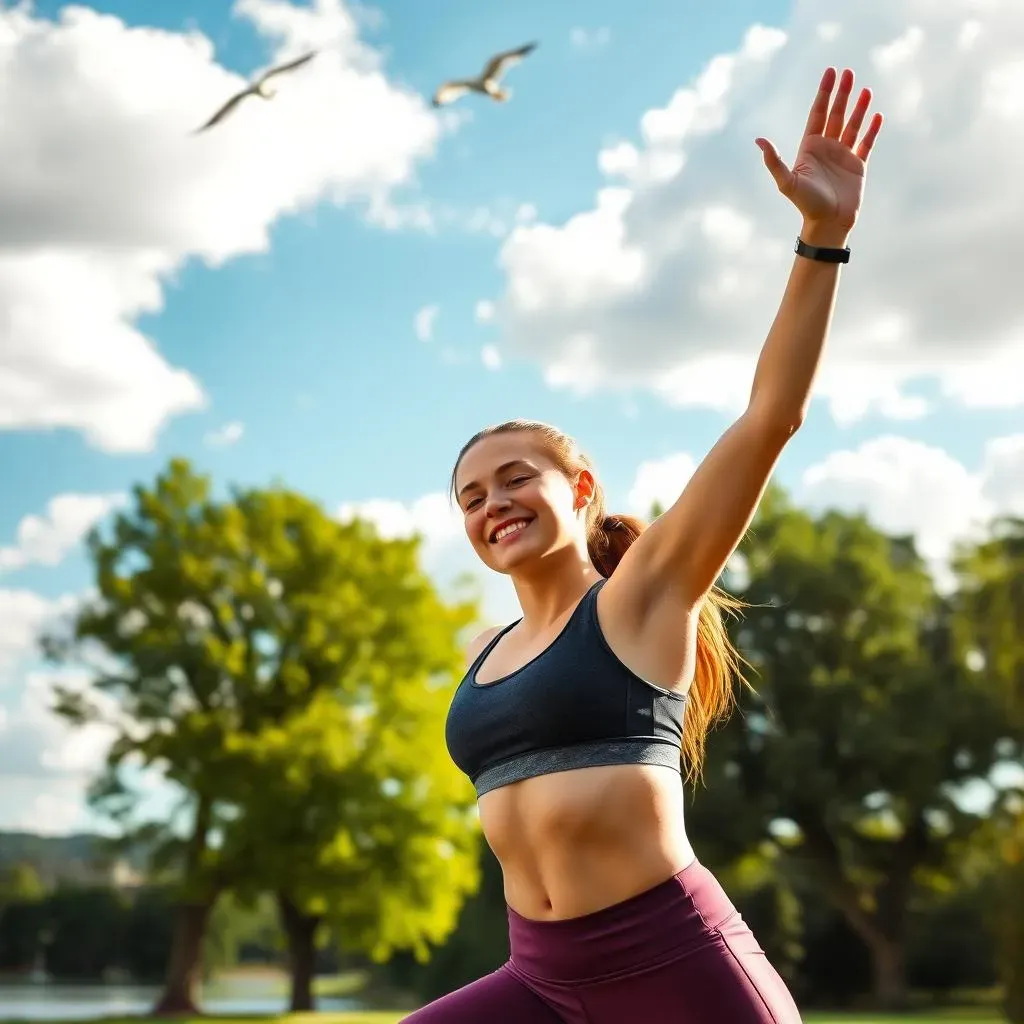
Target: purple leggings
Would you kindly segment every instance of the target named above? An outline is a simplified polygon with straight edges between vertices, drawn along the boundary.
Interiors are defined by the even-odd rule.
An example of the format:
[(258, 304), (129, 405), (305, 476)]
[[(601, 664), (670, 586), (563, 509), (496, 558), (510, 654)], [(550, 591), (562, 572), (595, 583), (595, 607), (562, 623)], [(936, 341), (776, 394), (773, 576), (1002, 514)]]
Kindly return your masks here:
[(800, 1024), (801, 1016), (786, 986), (713, 875), (696, 861), (662, 884), (618, 904), (578, 918), (553, 921), (530, 921), (509, 909), (511, 959), (497, 971), (439, 999), (404, 1018), (403, 1024), (666, 1024)]

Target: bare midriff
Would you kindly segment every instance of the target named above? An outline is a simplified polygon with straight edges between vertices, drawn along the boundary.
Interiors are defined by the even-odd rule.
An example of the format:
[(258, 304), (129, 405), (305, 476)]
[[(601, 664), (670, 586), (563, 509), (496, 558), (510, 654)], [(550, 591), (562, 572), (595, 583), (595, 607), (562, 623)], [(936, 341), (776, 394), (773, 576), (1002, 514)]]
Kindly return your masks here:
[(596, 766), (535, 777), (484, 794), (478, 803), (483, 834), (503, 869), (505, 898), (515, 913), (532, 920), (558, 920), (582, 916), (626, 900), (667, 880), (695, 860), (684, 826), (684, 795), (679, 773), (668, 768), (642, 765)]

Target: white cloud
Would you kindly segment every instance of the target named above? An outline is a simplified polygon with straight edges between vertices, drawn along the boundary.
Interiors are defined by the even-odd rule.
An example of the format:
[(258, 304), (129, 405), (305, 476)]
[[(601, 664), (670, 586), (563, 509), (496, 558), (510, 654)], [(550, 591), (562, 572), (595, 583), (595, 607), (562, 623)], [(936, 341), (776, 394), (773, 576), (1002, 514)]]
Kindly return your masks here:
[(688, 453), (679, 452), (660, 459), (645, 461), (638, 468), (627, 499), (629, 509), (634, 514), (644, 518), (648, 518), (655, 503), (667, 508), (679, 497), (696, 468), (697, 463)]
[(57, 681), (72, 688), (85, 688), (89, 680), (79, 672), (36, 672), (27, 673), (19, 701), (14, 707), (0, 707), (0, 786), (4, 794), (0, 822), (0, 827), (23, 828), (46, 834), (61, 834), (82, 826), (86, 818), (85, 790), (100, 768), (114, 734), (110, 727), (98, 723), (74, 729), (52, 713), (52, 684)]
[(231, 421), (205, 435), (204, 442), (211, 447), (229, 447), (240, 441), (244, 434), (244, 424), (240, 421)]
[(488, 300), (480, 300), (475, 304), (474, 315), (476, 321), (482, 323), (491, 321), (494, 317), (495, 311), (494, 303)]
[(502, 362), (501, 355), (498, 349), (493, 345), (485, 345), (481, 350), (481, 359), (484, 366), (490, 370), (495, 371), (501, 368)]
[(776, 141), (785, 156), (794, 153), (822, 67), (848, 61), (888, 118), (872, 162), (863, 216), (851, 241), (854, 257), (844, 276), (831, 346), (818, 388), (838, 420), (848, 423), (870, 412), (907, 420), (927, 411), (917, 384), (933, 381), (943, 395), (967, 407), (1008, 407), (1024, 403), (1024, 313), (1018, 300), (1012, 241), (1024, 232), (1016, 169), (1024, 160), (1024, 136), (1017, 128), (1024, 103), (1024, 7), (959, 0), (936, 6), (916, 0), (865, 0), (836, 20), (825, 0), (799, 0), (784, 31), (754, 25), (735, 52), (712, 58), (694, 81), (640, 119), (639, 140), (611, 143), (597, 158), (609, 180), (592, 205), (561, 224), (520, 225), (508, 236), (499, 255), (507, 282), (497, 310), (506, 352), (528, 356), (541, 366), (549, 385), (578, 391), (645, 388), (671, 403), (734, 412), (746, 402), (756, 355), (776, 310), (789, 269), (799, 216), (778, 194), (752, 140), (761, 133)]
[(504, 237), (508, 231), (506, 219), (489, 207), (481, 206), (475, 208), (464, 220), (465, 230), (475, 234), (487, 234), (496, 238)]
[(199, 33), (127, 26), (117, 18), (78, 6), (65, 6), (54, 21), (35, 15), (28, 4), (0, 7), (0, 56), (8, 109), (0, 134), (4, 156), (0, 169), (0, 429), (72, 428), (83, 432), (90, 443), (111, 452), (148, 451), (168, 418), (204, 405), (202, 386), (187, 371), (171, 366), (135, 322), (162, 309), (164, 285), (191, 259), (215, 267), (238, 255), (266, 250), (273, 222), (322, 201), (363, 203), (377, 222), (387, 222), (393, 191), (412, 180), (416, 162), (432, 154), (443, 128), (422, 98), (388, 81), (376, 52), (358, 40), (358, 26), (342, 0), (315, 0), (308, 8), (273, 0), (238, 0), (233, 10), (271, 44), (271, 61), (315, 45), (322, 50), (316, 60), (282, 82), (273, 102), (248, 101), (216, 129), (198, 136), (191, 134), (244, 80), (216, 63), (211, 42)]
[[(1024, 433), (989, 439), (979, 466), (972, 470), (937, 446), (894, 435), (879, 436), (849, 450), (836, 450), (805, 470), (791, 493), (796, 504), (814, 511), (835, 508), (851, 512), (864, 512), (877, 527), (893, 535), (913, 534), (920, 552), (943, 587), (951, 584), (949, 561), (955, 542), (977, 537), (993, 516), (1009, 514), (1024, 515)], [(627, 499), (631, 512), (646, 518), (655, 501), (667, 508), (681, 493), (698, 463), (685, 451), (640, 463)]]
[(582, 27), (573, 27), (570, 31), (569, 40), (572, 47), (578, 50), (594, 50), (604, 48), (610, 41), (612, 35), (607, 25), (593, 29), (589, 29)]
[(25, 516), (17, 526), (14, 545), (0, 546), (0, 573), (17, 570), (30, 564), (57, 565), (82, 539), (89, 530), (114, 509), (121, 507), (125, 501), (125, 495), (119, 493), (101, 494), (87, 494), (67, 493), (55, 497), (48, 502), (44, 515), (33, 514)]
[(408, 503), (387, 499), (371, 499), (361, 502), (341, 504), (335, 516), (343, 523), (357, 517), (373, 522), (381, 536), (387, 539), (411, 536), (417, 532), (422, 534), (427, 545), (443, 545), (461, 533), (461, 519), (446, 495), (441, 492), (434, 492)]
[(536, 221), (538, 214), (537, 207), (532, 203), (521, 203), (516, 209), (514, 218), (517, 223), (527, 224)]
[(49, 600), (31, 591), (23, 590), (0, 589), (0, 684), (9, 684), (8, 670), (17, 662), (32, 653), (39, 633), (63, 608), (62, 603)]
[(801, 504), (818, 509), (829, 507), (865, 512), (878, 527), (893, 534), (914, 533), (920, 553), (927, 559), (942, 585), (950, 584), (948, 561), (954, 541), (973, 538), (990, 518), (999, 514), (1024, 515), (1024, 433), (988, 440), (980, 466), (973, 471), (936, 446), (892, 435), (877, 437), (852, 450), (836, 451), (805, 471), (793, 497)]
[(423, 342), (429, 342), (433, 337), (434, 327), (439, 311), (439, 305), (429, 305), (418, 310), (414, 317), (414, 331), (417, 338)]
[(481, 587), (482, 615), (489, 624), (509, 622), (520, 614), (514, 590), (506, 577), (483, 568), (465, 535), (461, 513), (444, 492), (433, 492), (407, 503), (389, 499), (374, 499), (341, 505), (335, 514), (343, 522), (355, 516), (374, 522), (383, 537), (408, 537), (418, 532), (422, 537), (421, 563), (442, 590), (450, 589), (464, 575), (470, 575)]

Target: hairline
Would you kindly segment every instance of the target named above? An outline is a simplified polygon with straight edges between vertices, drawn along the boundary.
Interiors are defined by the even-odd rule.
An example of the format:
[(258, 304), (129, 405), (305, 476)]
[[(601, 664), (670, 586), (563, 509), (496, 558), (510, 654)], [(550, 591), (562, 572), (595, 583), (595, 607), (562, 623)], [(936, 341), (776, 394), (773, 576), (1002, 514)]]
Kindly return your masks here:
[[(523, 434), (542, 435), (551, 430), (576, 449), (582, 463), (580, 469), (594, 472), (589, 459), (579, 451), (579, 446), (575, 439), (556, 428), (540, 421), (530, 421), (521, 425), (511, 425), (518, 421), (507, 421), (494, 427), (485, 428), (473, 435), (463, 447), (453, 468), (449, 490), (449, 499), (458, 505), (460, 497), (470, 485), (465, 485), (456, 491), (456, 479), (459, 468), (466, 455), (480, 443), (492, 437), (504, 435)], [(553, 466), (565, 475), (565, 471), (557, 461), (550, 459)], [(525, 460), (517, 459), (509, 462), (505, 466)], [(544, 444), (545, 451), (550, 447)]]

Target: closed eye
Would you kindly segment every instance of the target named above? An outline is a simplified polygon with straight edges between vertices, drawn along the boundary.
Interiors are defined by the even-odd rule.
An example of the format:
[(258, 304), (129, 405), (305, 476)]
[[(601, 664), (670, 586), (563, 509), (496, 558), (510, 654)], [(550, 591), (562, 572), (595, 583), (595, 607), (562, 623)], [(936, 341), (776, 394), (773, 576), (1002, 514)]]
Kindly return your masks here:
[[(531, 474), (518, 474), (507, 481), (507, 486), (520, 486), (528, 481), (532, 478)], [(483, 500), (479, 497), (475, 497), (467, 501), (464, 506), (464, 511), (469, 512)]]

